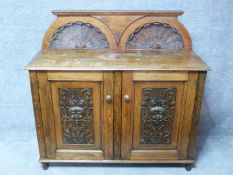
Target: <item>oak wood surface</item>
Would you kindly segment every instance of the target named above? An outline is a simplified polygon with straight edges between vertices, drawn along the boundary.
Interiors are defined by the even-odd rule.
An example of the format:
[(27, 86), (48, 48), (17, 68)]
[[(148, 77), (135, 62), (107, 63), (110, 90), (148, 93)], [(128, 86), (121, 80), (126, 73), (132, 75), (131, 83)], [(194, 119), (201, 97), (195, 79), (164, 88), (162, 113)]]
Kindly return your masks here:
[[(130, 158), (130, 154), (132, 142), (132, 130), (133, 122), (131, 114), (132, 114), (133, 108), (132, 103), (133, 99), (132, 98), (133, 88), (133, 73), (131, 72), (123, 72), (122, 79), (122, 121), (122, 125), (121, 144), (121, 157), (123, 160), (127, 160)], [(129, 96), (129, 100), (127, 101), (125, 101), (124, 96), (127, 95)]]
[(144, 17), (136, 20), (131, 24), (130, 24), (122, 34), (118, 44), (118, 48), (122, 49), (126, 49), (126, 44), (131, 34), (135, 32), (133, 31), (137, 31), (137, 29), (146, 24), (159, 23), (163, 24), (167, 24), (171, 27), (177, 30), (179, 30), (178, 31), (182, 37), (183, 43), (184, 44), (183, 49), (189, 51), (193, 50), (192, 49), (192, 43), (191, 38), (188, 32), (184, 26), (180, 23), (176, 17), (158, 17), (146, 16)]
[(89, 16), (76, 17), (68, 16), (69, 17), (65, 17), (59, 18), (50, 26), (43, 39), (42, 46), (43, 49), (49, 49), (51, 39), (56, 31), (57, 31), (57, 29), (67, 24), (67, 23), (78, 22), (87, 23), (92, 25), (96, 27), (102, 31), (105, 35), (109, 43), (109, 47), (110, 49), (114, 49), (117, 48), (115, 39), (113, 34), (105, 24), (99, 20), (95, 18), (93, 18)]
[[(135, 88), (134, 95), (135, 96), (133, 105), (134, 110), (133, 117), (134, 122), (133, 129), (134, 127), (133, 138), (133, 149), (138, 150), (157, 150), (162, 149), (166, 150), (171, 149), (176, 149), (178, 144), (177, 141), (179, 137), (178, 132), (180, 127), (182, 127), (182, 123), (180, 119), (181, 117), (181, 113), (183, 108), (182, 105), (183, 98), (184, 84), (183, 82), (155, 82), (157, 81), (149, 82), (143, 82), (143, 79), (142, 81), (136, 82), (134, 84), (134, 90)], [(173, 118), (174, 116), (172, 127), (172, 135), (171, 144), (140, 144), (140, 133), (141, 119), (142, 91), (143, 87), (144, 88), (176, 88), (176, 89), (175, 112)]]
[(176, 164), (193, 163), (196, 161), (192, 160), (165, 160), (167, 159), (161, 160), (143, 160), (145, 161), (139, 160), (64, 160), (46, 159), (40, 159), (40, 162), (43, 163), (75, 163), (105, 163), (110, 164), (114, 163), (125, 164), (137, 163), (138, 164), (146, 164), (150, 163), (155, 164), (162, 164), (166, 163), (171, 164)]
[[(181, 152), (185, 153), (188, 149), (179, 149), (183, 146), (179, 144), (179, 140), (183, 140), (180, 133), (181, 128), (186, 127), (186, 123), (182, 122), (182, 114), (183, 110), (186, 110), (183, 103), (184, 99), (183, 98), (186, 91), (184, 89), (186, 80), (182, 80), (185, 82), (169, 81), (164, 82), (152, 80), (149, 82), (144, 81), (142, 78), (139, 80), (134, 80), (133, 76), (134, 72), (133, 73), (127, 72), (123, 72), (122, 93), (122, 125), (121, 154), (123, 159), (133, 160), (135, 159), (146, 160), (161, 159), (165, 157), (168, 159), (179, 159), (179, 156), (182, 155)], [(176, 102), (174, 118), (172, 129), (172, 140), (171, 144), (140, 144), (140, 129), (141, 125), (140, 121), (142, 97), (141, 98), (142, 88), (176, 88)], [(145, 77), (154, 77), (153, 71), (151, 74), (149, 71)], [(129, 101), (124, 101), (124, 95), (129, 95)], [(185, 130), (185, 134), (189, 134), (189, 131)], [(158, 74), (163, 77), (163, 74)]]
[[(25, 68), (29, 70), (35, 119), (40, 155), (40, 163), (47, 163), (170, 163), (193, 164), (195, 157), (195, 149), (198, 125), (206, 73), (210, 69), (192, 50), (192, 41), (188, 31), (177, 18), (184, 13), (181, 11), (92, 11), (58, 10), (53, 12), (57, 17), (44, 36), (42, 44), (42, 49)], [(93, 88), (93, 96), (94, 134), (95, 140), (94, 144), (65, 144), (62, 135), (60, 104), (58, 90), (60, 88)], [(163, 89), (175, 89), (175, 106), (169, 106), (166, 98), (162, 99), (166, 103), (158, 105), (158, 101), (152, 105), (153, 110), (148, 107), (147, 112), (151, 113), (151, 117), (159, 117), (165, 109), (166, 114), (175, 116), (172, 125), (170, 141), (159, 143), (147, 143), (140, 140), (142, 135), (141, 124), (142, 111), (146, 108), (143, 103), (147, 104), (142, 93), (143, 89), (160, 89), (162, 94), (152, 90), (156, 97), (163, 98)], [(176, 39), (171, 42), (176, 42), (178, 37), (178, 46), (174, 46), (170, 50), (162, 49), (161, 44), (164, 40), (163, 35), (168, 40), (167, 47), (173, 35)], [(89, 36), (90, 40), (84, 40), (89, 37), (77, 36), (74, 30), (71, 35), (67, 30), (72, 24), (75, 29), (84, 29), (82, 35)], [(64, 29), (66, 29), (65, 34), (59, 42), (55, 42)], [(140, 46), (139, 50), (128, 49), (130, 44)], [(137, 41), (131, 39), (138, 34)], [(144, 33), (139, 34), (140, 29), (144, 29)], [(64, 48), (72, 48), (72, 50), (62, 49), (64, 44)], [(151, 25), (155, 28), (145, 28)], [(92, 45), (85, 45), (90, 41)], [(171, 94), (167, 98), (174, 98)], [(169, 111), (175, 108), (174, 113)], [(93, 48), (106, 48), (101, 50)], [(155, 37), (152, 42), (151, 37)]]
[(121, 108), (122, 108), (121, 104), (122, 92), (122, 73), (120, 72), (115, 72), (114, 75), (114, 95), (113, 99), (114, 103), (114, 112), (113, 110), (114, 119), (113, 123), (114, 129), (113, 127), (114, 133), (114, 137), (113, 135), (114, 143), (114, 159), (121, 159), (121, 130), (122, 112)]
[[(53, 107), (55, 119), (56, 135), (56, 139), (57, 145), (56, 149), (56, 154), (59, 149), (83, 150), (101, 150), (102, 147), (101, 142), (102, 129), (101, 126), (101, 121), (100, 117), (102, 116), (100, 111), (101, 101), (101, 90), (100, 83), (96, 82), (90, 82), (92, 81), (86, 82), (81, 82), (83, 81), (77, 82), (67, 82), (60, 81), (56, 82), (51, 82), (52, 91)], [(84, 89), (86, 88), (90, 88), (92, 89), (93, 101), (93, 117), (94, 123), (93, 121), (94, 139), (94, 144), (64, 144), (63, 141), (62, 137), (63, 133), (62, 122), (62, 117), (60, 109), (59, 90), (61, 88), (75, 89), (80, 88)]]
[(198, 127), (200, 115), (202, 103), (203, 99), (204, 91), (206, 76), (207, 72), (199, 72), (198, 77), (196, 84), (196, 94), (194, 107), (192, 119), (192, 123), (190, 135), (189, 141), (188, 152), (188, 158), (191, 159), (195, 159), (196, 147), (196, 141), (198, 133)]
[(103, 108), (103, 117), (104, 117), (103, 121), (104, 131), (103, 138), (104, 154), (104, 158), (107, 159), (113, 159), (113, 134), (113, 99), (111, 99), (109, 102), (105, 100), (107, 96), (111, 96), (111, 98), (113, 98), (114, 94), (113, 95), (114, 89), (113, 85), (114, 81), (113, 79), (114, 75), (112, 72), (106, 72), (104, 73), (103, 90), (103, 95), (104, 101), (102, 102)]
[(49, 50), (47, 51), (42, 51), (35, 56), (33, 60), (26, 66), (26, 69), (31, 70), (63, 70), (67, 71), (82, 70), (90, 71), (99, 70), (147, 70), (188, 71), (205, 71), (209, 69), (207, 65), (193, 52), (189, 51), (177, 50), (152, 50), (148, 51), (142, 50), (132, 50), (128, 51), (116, 50), (55, 50)]
[(192, 115), (194, 107), (194, 103), (196, 92), (196, 82), (198, 75), (198, 73), (196, 72), (193, 72), (189, 73), (189, 79), (187, 82), (185, 86), (184, 102), (182, 122), (183, 126), (180, 131), (179, 148), (178, 146), (179, 152), (179, 158), (182, 159), (186, 159), (187, 157), (188, 146), (189, 140), (190, 132), (192, 121)]
[(101, 72), (70, 72), (56, 72), (52, 71), (54, 72), (48, 72), (48, 80), (51, 81), (103, 81), (103, 73)]
[(105, 35), (109, 44), (109, 49), (119, 48), (120, 49), (125, 49), (127, 40), (128, 40), (130, 35), (140, 27), (147, 24), (152, 23), (159, 23), (168, 25), (178, 30), (181, 35), (183, 39), (184, 45), (183, 50), (192, 50), (192, 43), (191, 38), (188, 32), (184, 26), (179, 22), (178, 17), (183, 14), (183, 11), (130, 11), (83, 11), (61, 10), (57, 10), (52, 13), (57, 16), (57, 18), (47, 31), (44, 37), (42, 44), (42, 49), (50, 49), (50, 42), (53, 38), (54, 33), (61, 28), (72, 22), (79, 22), (85, 24), (90, 24), (98, 29), (102, 33)]
[(94, 10), (90, 11), (80, 10), (55, 10), (51, 12), (54, 13), (52, 14), (59, 16), (75, 16), (93, 15), (111, 15), (109, 16), (116, 15), (121, 15), (125, 16), (130, 15), (137, 15), (141, 16), (142, 15), (147, 15), (164, 16), (179, 16), (183, 14), (183, 11), (179, 10), (175, 11), (150, 11), (146, 10), (146, 11), (141, 10), (137, 11), (122, 11), (118, 10), (115, 11), (111, 10), (113, 11), (100, 10), (102, 11)]
[(54, 116), (52, 108), (52, 97), (51, 86), (48, 80), (47, 73), (42, 71), (37, 73), (39, 83), (39, 87), (40, 103), (42, 116), (42, 120), (44, 132), (44, 137), (46, 146), (47, 158), (51, 158), (49, 159), (55, 158), (56, 146), (55, 126), (54, 123)]
[(187, 81), (188, 79), (188, 72), (177, 72), (173, 71), (164, 73), (160, 72), (148, 71), (134, 71), (133, 74), (133, 80), (136, 81)]
[[(91, 80), (91, 73), (87, 73), (87, 81), (95, 83), (100, 83), (103, 90), (100, 94), (102, 106), (101, 110), (103, 111), (102, 126), (105, 129), (101, 133), (103, 148), (103, 152), (98, 148), (89, 148), (87, 145), (82, 148), (73, 146), (69, 147), (59, 146), (61, 142), (54, 143), (60, 139), (58, 137), (54, 138), (54, 133), (50, 131), (54, 129), (54, 120), (57, 120), (58, 115), (55, 111), (51, 116), (51, 104), (56, 104), (59, 99), (54, 99), (52, 103), (50, 98), (55, 96), (49, 93), (54, 93), (53, 85), (59, 83), (63, 86), (74, 86), (71, 84), (74, 80), (78, 86), (91, 86), (82, 79), (73, 80), (72, 76), (79, 75), (85, 76), (85, 72), (56, 72), (39, 72), (38, 74), (40, 96), (42, 100), (41, 104), (42, 106), (43, 123), (45, 134), (46, 147), (47, 159), (67, 160), (73, 160), (79, 162), (84, 162), (88, 160), (92, 162), (103, 160), (121, 159), (126, 160), (133, 160), (134, 164), (138, 160), (155, 163), (160, 160), (165, 160), (175, 162), (180, 159), (184, 160), (194, 159), (193, 153), (195, 148), (190, 144), (195, 144), (195, 137), (190, 138), (189, 133), (196, 134), (196, 128), (191, 130), (191, 124), (194, 105), (195, 93), (203, 87), (202, 78), (198, 79), (198, 72), (189, 72), (187, 77), (187, 72), (178, 72), (172, 71), (166, 72), (140, 71), (132, 72), (128, 71), (120, 72), (104, 72), (101, 77), (101, 72), (97, 72), (96, 77), (95, 74)], [(178, 90), (176, 112), (175, 116), (183, 116), (183, 120), (179, 117), (175, 120), (172, 133), (173, 133), (172, 145), (142, 145), (138, 144), (139, 136), (138, 130), (140, 126), (139, 120), (135, 120), (135, 116), (140, 116), (140, 111), (136, 112), (140, 109), (140, 89), (152, 87), (160, 88), (175, 87), (171, 84), (185, 88), (182, 90)], [(104, 100), (107, 95), (110, 95), (114, 98), (109, 103)], [(62, 76), (60, 81), (58, 76), (49, 80), (49, 74), (53, 76), (58, 73)], [(169, 78), (165, 81), (159, 81), (163, 78), (170, 77), (166, 74), (170, 74), (175, 81)], [(125, 95), (129, 95), (129, 101), (125, 101)], [(68, 75), (64, 80), (63, 73)], [(196, 88), (196, 79), (199, 82)], [(201, 111), (196, 111), (196, 116)], [(55, 105), (54, 110), (59, 109)], [(122, 101), (120, 106), (118, 100)], [(49, 105), (46, 109), (44, 105)], [(178, 110), (183, 110), (182, 114)], [(62, 131), (58, 127), (57, 131)], [(62, 134), (57, 133), (57, 137)], [(157, 76), (161, 78), (152, 78)], [(31, 77), (32, 80), (36, 77)], [(146, 77), (153, 77), (149, 79)], [(99, 100), (94, 99), (95, 102)], [(51, 117), (44, 117), (49, 115)], [(98, 135), (98, 132), (94, 132)]]
[(34, 115), (35, 119), (35, 123), (37, 134), (38, 144), (39, 148), (40, 158), (45, 158), (47, 157), (45, 139), (42, 120), (41, 108), (40, 101), (39, 88), (39, 84), (37, 74), (35, 71), (30, 71), (29, 74), (30, 78), (31, 90), (33, 103)]

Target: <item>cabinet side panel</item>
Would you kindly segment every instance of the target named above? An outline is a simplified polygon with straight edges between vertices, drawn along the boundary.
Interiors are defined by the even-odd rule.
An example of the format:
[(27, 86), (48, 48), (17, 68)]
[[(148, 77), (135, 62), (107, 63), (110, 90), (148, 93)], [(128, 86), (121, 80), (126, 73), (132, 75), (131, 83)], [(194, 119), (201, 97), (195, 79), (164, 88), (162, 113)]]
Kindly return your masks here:
[(51, 87), (49, 81), (48, 82), (47, 72), (39, 72), (37, 73), (39, 84), (39, 88), (40, 100), (42, 117), (43, 127), (47, 153), (47, 158), (51, 158), (51, 159), (55, 158), (56, 144), (55, 140), (56, 140), (54, 125), (54, 119), (52, 107), (53, 106), (52, 104)]
[(206, 78), (206, 72), (200, 72), (198, 76), (198, 78), (196, 88), (196, 94), (194, 108), (192, 120), (192, 125), (191, 129), (189, 142), (188, 155), (188, 159), (195, 159), (195, 154), (196, 140), (198, 128), (199, 121), (201, 109), (203, 97), (204, 91), (205, 82)]
[(39, 96), (39, 87), (38, 82), (37, 75), (35, 71), (30, 71), (29, 73), (31, 89), (32, 98), (33, 102), (34, 114), (35, 119), (35, 123), (37, 134), (38, 144), (39, 148), (40, 158), (42, 159), (46, 158), (46, 147), (44, 137), (43, 127), (41, 115), (40, 97)]
[(192, 120), (192, 115), (194, 107), (195, 96), (196, 92), (196, 82), (198, 75), (198, 73), (196, 72), (192, 72), (190, 73), (189, 74), (189, 79), (187, 83), (186, 82), (185, 94), (184, 109), (182, 119), (182, 128), (180, 134), (179, 149), (179, 159), (186, 159), (187, 157), (187, 153), (189, 141), (190, 132), (191, 128)]

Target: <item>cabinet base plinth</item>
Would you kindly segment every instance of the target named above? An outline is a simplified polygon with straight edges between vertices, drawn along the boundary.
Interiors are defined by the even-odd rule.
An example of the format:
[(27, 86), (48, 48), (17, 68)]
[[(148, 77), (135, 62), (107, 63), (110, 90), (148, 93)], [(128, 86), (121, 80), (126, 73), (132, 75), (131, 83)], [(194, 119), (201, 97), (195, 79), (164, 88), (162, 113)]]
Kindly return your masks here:
[(196, 162), (193, 160), (67, 160), (49, 159), (40, 159), (40, 161), (42, 164), (59, 163), (63, 163), (67, 164), (72, 163), (70, 164), (77, 163), (84, 163), (103, 164), (182, 164), (186, 166), (187, 165), (192, 165)]

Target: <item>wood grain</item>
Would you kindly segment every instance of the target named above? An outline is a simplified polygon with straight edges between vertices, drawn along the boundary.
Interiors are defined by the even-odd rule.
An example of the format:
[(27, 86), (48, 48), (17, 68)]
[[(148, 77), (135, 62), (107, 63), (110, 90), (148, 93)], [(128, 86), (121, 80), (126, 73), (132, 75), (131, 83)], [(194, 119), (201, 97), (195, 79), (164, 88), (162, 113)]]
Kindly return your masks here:
[(46, 145), (47, 154), (47, 158), (55, 158), (56, 146), (56, 140), (54, 124), (54, 118), (52, 106), (52, 102), (51, 87), (49, 82), (48, 81), (47, 73), (45, 72), (37, 72), (37, 73), (39, 84), (40, 103), (42, 115), (42, 120), (44, 132), (44, 137)]
[(198, 131), (198, 127), (200, 115), (202, 103), (204, 93), (204, 89), (206, 77), (207, 72), (199, 72), (197, 81), (196, 86), (196, 94), (194, 108), (192, 119), (192, 123), (190, 135), (189, 141), (188, 154), (188, 159), (195, 159), (196, 142)]
[(64, 16), (66, 17), (57, 18), (51, 26), (50, 26), (45, 35), (42, 42), (42, 49), (46, 50), (49, 49), (51, 38), (52, 40), (53, 35), (57, 30), (59, 28), (67, 24), (68, 23), (77, 22), (88, 23), (98, 28), (104, 34), (107, 39), (109, 43), (109, 48), (112, 49), (117, 48), (115, 39), (113, 34), (105, 24), (99, 20), (95, 18), (88, 16), (79, 16), (75, 17), (71, 16)]
[(187, 81), (188, 79), (188, 73), (186, 72), (156, 72), (150, 71), (144, 72), (142, 71), (138, 72), (134, 71), (133, 76), (133, 80), (136, 81)]
[[(121, 158), (124, 160), (126, 160), (130, 158), (130, 154), (132, 146), (132, 120), (132, 114), (133, 108), (132, 104), (133, 100), (132, 98), (133, 86), (133, 73), (131, 72), (123, 72), (122, 79), (122, 121), (122, 126), (121, 145)], [(124, 98), (125, 94), (129, 96), (129, 101), (125, 101)]]
[(132, 33), (145, 24), (154, 23), (160, 23), (167, 24), (178, 31), (182, 37), (184, 45), (183, 49), (188, 51), (192, 51), (192, 43), (191, 38), (186, 28), (180, 23), (176, 17), (160, 17), (146, 16), (144, 17), (139, 19), (134, 22), (126, 28), (120, 39), (118, 46), (118, 48), (123, 49), (127, 48), (126, 47), (126, 44), (128, 40), (128, 39)]
[[(100, 150), (102, 149), (101, 140), (101, 134), (103, 129), (101, 127), (101, 118), (100, 120), (101, 114), (100, 108), (101, 106), (101, 98), (100, 83), (98, 82), (90, 82), (92, 81), (86, 82), (66, 82), (61, 81), (57, 82), (52, 82), (51, 84), (52, 90), (53, 106), (54, 116), (57, 116), (53, 119), (55, 120), (56, 136), (57, 146), (57, 150), (61, 149), (74, 150)], [(93, 120), (94, 140), (94, 144), (64, 144), (62, 135), (63, 137), (62, 117), (60, 109), (59, 90), (60, 88), (71, 89), (83, 89), (88, 88), (92, 89), (93, 107)], [(85, 134), (83, 133), (78, 133), (81, 134)]]
[(40, 158), (43, 159), (47, 157), (46, 148), (43, 126), (42, 119), (41, 108), (40, 103), (39, 88), (39, 84), (37, 76), (37, 73), (34, 71), (30, 71), (29, 73), (30, 79), (31, 89), (33, 104), (34, 111), (35, 123), (37, 134), (38, 144), (39, 148)]
[(168, 24), (177, 29), (182, 36), (184, 41), (184, 49), (191, 50), (191, 44), (192, 46), (191, 39), (189, 34), (185, 28), (178, 20), (178, 16), (182, 15), (184, 11), (85, 11), (63, 10), (57, 10), (52, 13), (57, 16), (57, 18), (54, 23), (50, 26), (45, 35), (43, 40), (42, 47), (44, 50), (49, 49), (49, 44), (53, 35), (60, 27), (72, 22), (88, 23), (99, 29), (106, 37), (110, 45), (110, 49), (117, 48), (121, 49), (125, 49), (125, 43), (128, 39), (128, 36), (134, 32), (139, 26), (144, 24), (157, 22), (164, 23)]
[(101, 151), (97, 151), (87, 150), (89, 151), (84, 151), (68, 152), (69, 151), (61, 152), (57, 152), (56, 155), (56, 159), (61, 160), (102, 160), (104, 159), (103, 152)]
[(114, 137), (113, 135), (114, 141), (114, 159), (121, 159), (121, 105), (122, 87), (122, 73), (120, 72), (115, 72), (114, 75), (114, 112), (113, 110), (114, 118), (113, 124), (114, 126)]
[(187, 157), (187, 152), (189, 140), (190, 133), (192, 121), (192, 116), (194, 107), (194, 103), (196, 92), (196, 82), (198, 75), (198, 73), (196, 72), (193, 72), (189, 73), (189, 80), (186, 84), (184, 98), (183, 116), (182, 119), (182, 128), (180, 131), (179, 150), (179, 158), (182, 159), (186, 159)]
[(103, 79), (103, 73), (101, 72), (48, 72), (48, 80), (51, 81), (102, 81)]
[(97, 15), (101, 15), (116, 16), (120, 15), (125, 16), (140, 15), (138, 16), (145, 15), (164, 16), (179, 16), (183, 14), (183, 11), (178, 10), (176, 11), (140, 11), (118, 11), (99, 11), (95, 10), (91, 11), (79, 10), (55, 10), (51, 12), (54, 13), (52, 14), (59, 16), (82, 16)]
[(152, 50), (148, 51), (142, 50), (132, 50), (128, 51), (114, 50), (49, 50), (40, 52), (26, 67), (26, 69), (33, 70), (39, 70), (68, 71), (83, 70), (87, 71), (108, 70), (110, 71), (115, 70), (143, 70), (147, 71), (151, 70), (172, 71), (206, 71), (210, 68), (193, 52), (189, 51), (177, 50)]
[[(192, 41), (188, 31), (177, 18), (184, 13), (180, 11), (60, 11), (52, 11), (57, 18), (47, 31), (42, 42), (42, 49), (25, 68), (29, 71), (35, 119), (40, 155), (40, 163), (47, 163), (165, 163), (193, 164), (195, 157), (195, 148), (199, 118), (204, 90), (205, 76), (209, 68), (192, 50)], [(91, 138), (94, 134), (95, 141), (87, 144), (69, 144), (63, 143), (60, 104), (58, 88), (92, 88), (94, 125)], [(67, 32), (59, 46), (68, 41), (71, 46), (79, 49), (62, 49), (50, 48), (52, 38), (56, 39), (62, 29), (72, 24), (80, 26), (75, 29), (80, 29), (82, 25), (89, 26), (88, 30), (82, 31), (84, 36), (89, 33), (87, 38), (99, 33), (106, 37), (105, 42), (98, 42), (109, 48), (101, 50), (93, 49), (96, 43), (92, 43), (92, 49), (80, 49), (89, 47), (79, 41), (71, 42), (76, 33), (71, 34)], [(156, 140), (149, 141), (141, 140), (141, 134), (147, 139), (146, 131), (141, 131), (141, 125), (145, 126), (144, 120), (155, 122), (149, 118), (169, 115), (168, 120), (172, 125), (166, 123), (165, 138), (157, 142), (160, 136), (151, 138)], [(173, 43), (177, 40), (169, 41), (173, 38), (169, 34), (172, 30), (176, 31), (174, 36), (179, 36), (179, 49), (174, 49)], [(152, 102), (147, 100), (143, 89), (151, 89)], [(138, 35), (141, 45), (136, 38), (132, 39), (140, 28), (144, 32)], [(142, 122), (141, 117), (146, 108), (149, 119), (144, 117)], [(164, 32), (158, 33), (156, 29), (161, 25)], [(162, 37), (165, 32), (167, 45), (164, 45)], [(96, 29), (91, 35), (88, 31), (92, 27)], [(63, 108), (66, 114), (67, 107), (74, 107), (70, 104)], [(79, 95), (75, 95), (68, 100), (73, 101)], [(148, 26), (153, 27), (153, 31), (146, 31)], [(156, 40), (156, 36), (160, 34), (162, 40)], [(126, 47), (130, 40), (132, 47)], [(168, 95), (164, 89), (170, 89)], [(100, 40), (97, 36), (92, 41)], [(71, 108), (73, 113), (77, 108)], [(71, 40), (68, 40), (70, 36), (74, 36)], [(172, 49), (167, 51), (166, 46)], [(175, 102), (170, 104), (170, 99)], [(162, 114), (168, 110), (168, 114)], [(153, 36), (154, 40), (149, 40)], [(131, 48), (141, 48), (136, 50)]]
[[(134, 85), (135, 92), (134, 93), (135, 97), (133, 109), (134, 109), (134, 114), (133, 118), (134, 122), (133, 126), (134, 130), (133, 135), (133, 149), (138, 151), (138, 154), (140, 154), (139, 150), (140, 152), (141, 150), (141, 157), (145, 156), (144, 155), (144, 150), (158, 150), (160, 149), (167, 150), (171, 149), (176, 150), (178, 146), (179, 133), (178, 132), (180, 128), (181, 127), (182, 127), (181, 117), (183, 97), (184, 84), (181, 82), (146, 82), (140, 81), (142, 82), (135, 82)], [(175, 102), (175, 112), (173, 118), (171, 143), (169, 144), (140, 144), (141, 118), (142, 94), (142, 89), (144, 88), (148, 88), (146, 89), (153, 88), (166, 88), (166, 89), (170, 88), (174, 88), (176, 89)], [(153, 156), (151, 155), (150, 159), (153, 159)]]
[(130, 160), (158, 160), (162, 159), (171, 160), (177, 160), (178, 158), (178, 151), (176, 150), (133, 150), (130, 154)]
[[(104, 158), (107, 159), (113, 159), (113, 101), (114, 99), (109, 102), (106, 102), (106, 100), (102, 103), (103, 105), (103, 111), (104, 121), (103, 119), (104, 125), (104, 133), (103, 137), (104, 137), (103, 141), (104, 151)], [(113, 76), (114, 76), (112, 72), (105, 72), (104, 75), (103, 89), (104, 99), (109, 95), (112, 97), (113, 97)]]
[(126, 160), (64, 160), (46, 159), (40, 159), (40, 162), (43, 163), (76, 163), (104, 163), (108, 164), (108, 163), (112, 164), (113, 163), (126, 164), (130, 164), (134, 163), (139, 164), (179, 164), (194, 163), (194, 160), (162, 160), (163, 159), (159, 160)]

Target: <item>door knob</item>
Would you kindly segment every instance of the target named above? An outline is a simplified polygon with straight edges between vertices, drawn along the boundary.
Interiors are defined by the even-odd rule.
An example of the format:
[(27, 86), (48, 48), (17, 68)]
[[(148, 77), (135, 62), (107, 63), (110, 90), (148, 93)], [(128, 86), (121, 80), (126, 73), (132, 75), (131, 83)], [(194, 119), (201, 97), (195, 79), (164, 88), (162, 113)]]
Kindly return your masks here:
[(130, 99), (129, 95), (124, 95), (124, 99), (127, 103), (128, 101), (129, 103)]
[(111, 95), (107, 95), (105, 99), (106, 101), (106, 102), (110, 103), (112, 100), (112, 96)]

